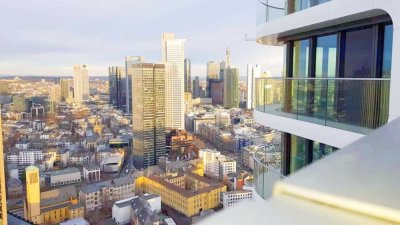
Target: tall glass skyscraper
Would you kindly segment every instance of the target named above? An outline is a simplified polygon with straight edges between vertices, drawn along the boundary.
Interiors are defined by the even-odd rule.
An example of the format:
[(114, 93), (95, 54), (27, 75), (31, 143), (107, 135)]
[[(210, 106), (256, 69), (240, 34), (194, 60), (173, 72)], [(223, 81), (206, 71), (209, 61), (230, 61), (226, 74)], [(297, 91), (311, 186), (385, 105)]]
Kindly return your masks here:
[(123, 67), (119, 67), (113, 66), (115, 67), (109, 67), (109, 103), (115, 107), (125, 112), (127, 107), (126, 102), (126, 80), (127, 82), (125, 69)]
[(133, 108), (133, 148), (134, 164), (136, 168), (146, 168), (149, 166), (157, 164), (159, 158), (165, 156), (166, 147), (165, 132), (165, 65), (161, 64), (140, 63), (132, 65), (132, 75), (134, 85), (132, 94), (134, 103)]
[(126, 77), (125, 88), (126, 92), (125, 93), (126, 103), (126, 107), (125, 111), (127, 114), (131, 114), (132, 112), (132, 104), (133, 106), (132, 99), (132, 66), (137, 63), (141, 63), (144, 62), (144, 58), (141, 56), (126, 56), (125, 59), (125, 67)]

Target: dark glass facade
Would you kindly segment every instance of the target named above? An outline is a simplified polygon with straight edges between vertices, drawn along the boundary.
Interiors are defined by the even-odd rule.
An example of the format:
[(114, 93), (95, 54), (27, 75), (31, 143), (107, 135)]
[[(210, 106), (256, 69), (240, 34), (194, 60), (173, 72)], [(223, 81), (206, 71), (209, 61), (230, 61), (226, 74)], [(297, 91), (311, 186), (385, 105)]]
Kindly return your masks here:
[(337, 150), (337, 148), (318, 142), (313, 141), (308, 139), (291, 134), (287, 133), (283, 133), (282, 144), (282, 174), (287, 175), (296, 171), (311, 163), (323, 158), (324, 157)]
[(287, 61), (286, 76), (291, 79), (284, 81), (285, 91), (282, 109), (286, 113), (295, 113), (298, 119), (340, 128), (344, 124), (348, 126), (351, 131), (357, 129), (349, 127), (363, 127), (367, 129), (374, 129), (386, 123), (388, 118), (389, 98), (389, 91), (391, 64), (393, 28), (389, 21), (380, 23), (344, 29), (329, 30), (326, 34), (320, 34), (287, 42)]
[[(282, 96), (278, 102), (274, 103), (267, 102), (273, 97), (268, 93), (272, 88), (264, 88), (257, 100), (263, 100), (262, 110), (288, 117), (295, 115), (296, 119), (355, 132), (366, 133), (387, 123), (389, 107), (390, 78), (391, 74), (393, 35), (393, 27), (390, 21), (379, 18), (380, 21), (373, 24), (364, 24), (358, 27), (348, 26), (330, 28), (323, 31), (311, 32), (308, 38), (305, 34), (286, 42), (286, 66), (285, 70), (286, 78), (282, 80), (258, 80), (258, 87), (265, 87), (264, 83), (270, 83), (277, 88)], [(282, 175), (287, 175), (300, 169), (316, 160), (320, 159), (336, 150), (334, 147), (283, 132), (282, 155)], [(302, 7), (300, 0), (295, 7)]]

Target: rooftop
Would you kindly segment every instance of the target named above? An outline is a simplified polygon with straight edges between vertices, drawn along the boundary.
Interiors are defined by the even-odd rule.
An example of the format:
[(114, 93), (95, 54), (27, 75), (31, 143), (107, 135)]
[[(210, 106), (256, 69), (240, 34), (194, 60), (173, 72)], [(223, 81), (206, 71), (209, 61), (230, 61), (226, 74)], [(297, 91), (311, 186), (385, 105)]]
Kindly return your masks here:
[(73, 167), (69, 167), (67, 168), (62, 170), (52, 171), (47, 172), (48, 175), (53, 176), (58, 176), (67, 174), (76, 173), (80, 173), (80, 170), (77, 168)]

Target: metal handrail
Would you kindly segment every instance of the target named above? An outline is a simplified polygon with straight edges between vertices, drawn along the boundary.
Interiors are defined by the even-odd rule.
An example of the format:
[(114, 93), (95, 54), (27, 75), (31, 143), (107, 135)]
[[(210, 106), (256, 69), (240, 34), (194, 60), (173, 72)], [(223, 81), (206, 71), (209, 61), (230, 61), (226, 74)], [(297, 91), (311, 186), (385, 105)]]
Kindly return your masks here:
[(285, 10), (285, 8), (282, 8), (270, 5), (267, 3), (265, 3), (260, 0), (258, 0), (259, 2), (260, 3), (265, 6), (271, 8), (281, 10)]

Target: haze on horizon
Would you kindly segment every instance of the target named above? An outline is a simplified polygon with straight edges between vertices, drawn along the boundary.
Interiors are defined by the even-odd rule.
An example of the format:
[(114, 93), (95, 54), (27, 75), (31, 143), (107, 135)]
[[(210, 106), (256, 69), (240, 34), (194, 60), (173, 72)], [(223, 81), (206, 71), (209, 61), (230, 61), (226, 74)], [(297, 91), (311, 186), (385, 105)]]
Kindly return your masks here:
[(89, 0), (85, 1), (75, 0), (40, 0), (36, 1), (3, 1), (0, 10), (0, 24), (2, 28), (0, 32), (0, 74), (15, 75), (27, 74), (71, 76), (73, 64), (87, 64), (90, 76), (108, 76), (108, 66), (124, 66), (124, 56), (131, 55), (137, 55), (144, 56), (147, 62), (161, 62), (161, 36), (163, 32), (174, 32), (178, 38), (190, 39), (186, 42), (186, 56), (192, 60), (192, 76), (206, 76), (206, 61), (225, 59), (225, 47), (231, 48), (232, 65), (240, 68), (241, 77), (246, 76), (246, 63), (261, 64), (264, 71), (271, 71), (274, 76), (281, 74), (283, 57), (281, 47), (268, 47), (244, 40), (245, 32), (251, 37), (255, 36), (256, 1), (203, 0), (199, 1), (193, 0), (158, 1), (154, 0)]

